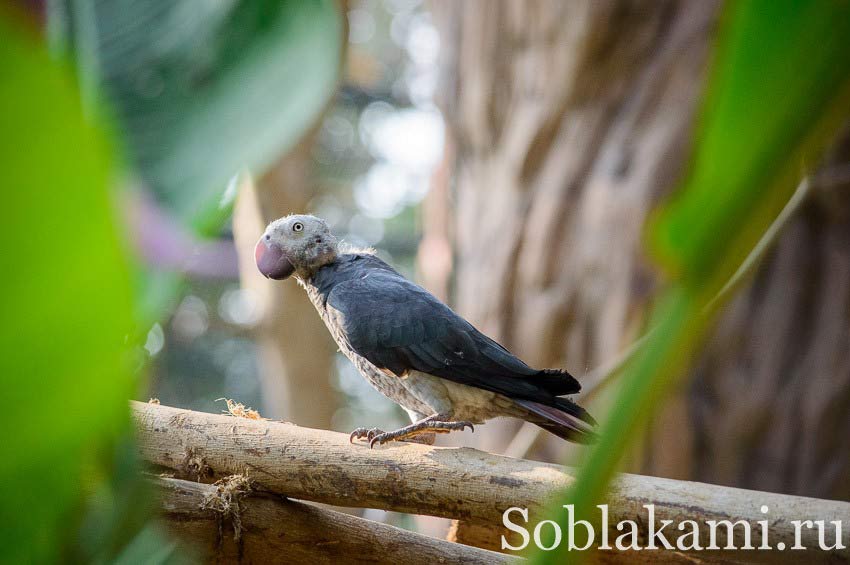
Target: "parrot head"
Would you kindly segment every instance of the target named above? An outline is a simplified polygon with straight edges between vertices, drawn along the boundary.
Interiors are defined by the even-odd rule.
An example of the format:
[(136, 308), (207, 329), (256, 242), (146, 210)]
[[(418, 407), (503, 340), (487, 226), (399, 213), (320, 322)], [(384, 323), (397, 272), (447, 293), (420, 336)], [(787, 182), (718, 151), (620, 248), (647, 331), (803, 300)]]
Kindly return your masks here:
[(335, 260), (337, 252), (337, 241), (324, 220), (311, 215), (290, 215), (271, 222), (255, 246), (255, 261), (260, 272), (269, 279), (283, 280), (294, 274), (305, 279), (321, 267)]

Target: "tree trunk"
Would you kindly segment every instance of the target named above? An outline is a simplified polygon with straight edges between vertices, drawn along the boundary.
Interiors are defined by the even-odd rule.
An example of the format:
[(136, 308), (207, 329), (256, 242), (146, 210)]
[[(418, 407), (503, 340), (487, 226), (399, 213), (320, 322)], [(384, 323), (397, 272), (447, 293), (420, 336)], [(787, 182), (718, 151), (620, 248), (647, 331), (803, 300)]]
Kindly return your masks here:
[[(660, 413), (642, 472), (759, 489), (850, 500), (850, 315), (850, 177), (847, 167), (850, 145), (846, 139), (812, 181), (813, 189), (810, 199), (789, 223), (769, 256), (765, 259), (751, 284), (729, 304), (692, 375), (691, 383), (674, 401), (679, 410)], [(688, 432), (688, 441), (663, 441), (672, 425)]]
[[(316, 142), (318, 128), (326, 112), (322, 112), (297, 146), (281, 158), (260, 180), (258, 184), (240, 192), (234, 212), (233, 229), (239, 260), (241, 286), (257, 298), (262, 315), (256, 332), (261, 360), (261, 380), (265, 415), (288, 420), (301, 425), (329, 428), (339, 400), (331, 382), (335, 372), (335, 345), (304, 291), (293, 281), (271, 281), (261, 276), (254, 263), (254, 246), (269, 222), (288, 214), (306, 212), (308, 204), (316, 194), (313, 172), (312, 152)], [(340, 61), (345, 61), (348, 33), (347, 20), (344, 15), (348, 12), (348, 0), (338, 0), (340, 14), (342, 18), (342, 35)]]
[(274, 281), (266, 279), (258, 272), (254, 262), (254, 246), (269, 222), (290, 213), (303, 212), (316, 190), (310, 180), (311, 168), (310, 152), (315, 138), (309, 134), (297, 147), (275, 165), (256, 187), (250, 186), (240, 192), (233, 220), (234, 235), (239, 256), (241, 285), (258, 300), (262, 315), (257, 331), (261, 362), (261, 381), (266, 416), (285, 419), (301, 425), (328, 428), (337, 405), (336, 395), (331, 383), (334, 367), (334, 346), (323, 323), (301, 287), (293, 281)]
[[(641, 231), (648, 212), (680, 172), (718, 6), (716, 2), (539, 1), (505, 2), (444, 2), (436, 5), (443, 38), (445, 81), (443, 106), (455, 148), (453, 228), (455, 256), (455, 304), (472, 322), (532, 364), (547, 367), (566, 367), (579, 378), (589, 369), (611, 359), (636, 336), (655, 280), (642, 255)], [(481, 445), (488, 449), (504, 449), (504, 437)], [(426, 222), (426, 232), (441, 229)]]
[[(681, 171), (719, 6), (717, 2), (548, 1), (506, 2), (441, 2), (436, 5), (445, 51), (444, 108), (454, 147), (454, 208), (442, 199), (453, 220), (455, 305), (474, 323), (535, 365), (566, 367), (580, 378), (587, 370), (609, 362), (637, 336), (657, 280), (642, 253), (641, 229), (654, 204), (667, 193)], [(658, 414), (634, 465), (644, 473), (823, 497), (850, 499), (850, 196), (816, 186), (847, 184), (847, 165), (824, 181), (815, 178), (813, 196), (791, 221), (750, 285), (728, 307), (689, 382)], [(845, 146), (832, 157), (833, 164), (847, 162)], [(490, 449), (504, 449), (505, 437), (483, 444)], [(426, 222), (427, 232), (440, 233), (443, 227)]]

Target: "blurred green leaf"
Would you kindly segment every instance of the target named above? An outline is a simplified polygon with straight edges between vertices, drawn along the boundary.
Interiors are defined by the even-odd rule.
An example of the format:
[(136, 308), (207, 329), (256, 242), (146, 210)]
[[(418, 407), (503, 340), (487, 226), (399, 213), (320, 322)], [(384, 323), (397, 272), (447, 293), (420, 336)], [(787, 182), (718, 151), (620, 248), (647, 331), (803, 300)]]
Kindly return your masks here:
[(49, 6), (51, 41), (57, 51), (69, 48), (75, 53), (83, 90), (91, 100), (101, 84), (124, 132), (128, 152), (147, 184), (188, 224), (208, 232), (211, 224), (221, 223), (221, 200), (230, 179), (241, 170), (262, 171), (295, 144), (312, 124), (329, 99), (337, 81), (342, 50), (342, 25), (338, 5), (332, 0), (291, 0), (276, 2), (183, 0), (143, 2), (130, 0), (58, 0)]
[(839, 0), (811, 2), (765, 0), (729, 3), (716, 53), (716, 62), (709, 85), (690, 170), (683, 189), (662, 211), (652, 229), (651, 245), (662, 262), (676, 276), (686, 278), (689, 284), (719, 283), (728, 278), (786, 202), (800, 178), (817, 163), (818, 155), (847, 114), (848, 70), (850, 66), (850, 2)]
[[(48, 4), (48, 37), (55, 54), (71, 53), (76, 62), (79, 85), (90, 110), (95, 107), (101, 91), (115, 114), (127, 155), (144, 181), (179, 221), (199, 237), (216, 237), (231, 216), (240, 171), (261, 172), (294, 145), (313, 124), (335, 89), (341, 63), (343, 32), (338, 3), (332, 0), (290, 0), (274, 2), (184, 0), (141, 2), (130, 0), (54, 0)], [(137, 273), (142, 299), (138, 308), (143, 329), (167, 313), (184, 286), (181, 273), (151, 270)]]
[(70, 75), (51, 61), (30, 24), (4, 9), (0, 11), (0, 105), (3, 109), (0, 160), (4, 174), (4, 220), (0, 224), (0, 268), (0, 308), (4, 318), (0, 330), (0, 388), (5, 396), (0, 425), (4, 455), (0, 463), (0, 547), (7, 562), (55, 562), (78, 528), (84, 494), (94, 489), (87, 473), (100, 450), (108, 450), (119, 435), (130, 429), (126, 401), (134, 389), (127, 361), (125, 341), (131, 328), (131, 292), (124, 250), (115, 226), (115, 212), (109, 191), (112, 153), (103, 133), (84, 118), (78, 91)]
[[(576, 518), (598, 523), (598, 505), (626, 449), (699, 348), (718, 302), (713, 299), (788, 201), (801, 177), (810, 171), (850, 114), (850, 2), (839, 0), (806, 3), (789, 0), (754, 0), (727, 4), (689, 172), (679, 193), (657, 216), (649, 232), (652, 248), (673, 277), (668, 291), (657, 302), (651, 321), (652, 331), (640, 353), (633, 358), (623, 376), (623, 383), (598, 442), (581, 468), (577, 481), (561, 500), (575, 505)], [(556, 550), (536, 555), (539, 563), (562, 563), (566, 558), (566, 542)], [(560, 507), (550, 513), (563, 525), (567, 515)]]
[(138, 298), (136, 306), (136, 319), (140, 322), (133, 337), (135, 342), (144, 343), (146, 334), (153, 324), (167, 316), (174, 310), (187, 287), (187, 283), (181, 273), (138, 268), (134, 274), (135, 286), (137, 290)]

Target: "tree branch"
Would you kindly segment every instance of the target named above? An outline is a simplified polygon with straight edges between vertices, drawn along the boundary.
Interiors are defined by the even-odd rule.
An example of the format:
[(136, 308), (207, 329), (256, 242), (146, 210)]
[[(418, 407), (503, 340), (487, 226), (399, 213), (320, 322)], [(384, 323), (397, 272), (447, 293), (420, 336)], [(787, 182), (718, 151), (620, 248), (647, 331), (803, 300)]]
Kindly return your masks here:
[(170, 530), (199, 553), (204, 562), (287, 563), (352, 563), (426, 565), (443, 562), (452, 563), (470, 563), (483, 565), (519, 562), (517, 558), (429, 537), (394, 527), (307, 504), (291, 501), (264, 493), (247, 490), (227, 496), (239, 497), (234, 510), (229, 499), (224, 507), (218, 507), (210, 501), (221, 501), (221, 489), (211, 485), (170, 478), (155, 478), (154, 483), (160, 491), (163, 514)]
[[(460, 519), (473, 524), (501, 527), (503, 510), (516, 506), (530, 508), (530, 526), (545, 518), (544, 510), (551, 498), (573, 482), (568, 469), (555, 465), (498, 456), (466, 448), (441, 448), (412, 444), (393, 444), (372, 450), (364, 445), (350, 445), (346, 434), (304, 428), (279, 422), (245, 419), (134, 402), (131, 406), (137, 422), (139, 446), (143, 457), (151, 463), (194, 475), (217, 478), (244, 473), (265, 490), (290, 497), (342, 506), (374, 508)], [(623, 474), (612, 485), (608, 497), (610, 530), (621, 520), (636, 520), (646, 540), (646, 504), (654, 504), (655, 520), (696, 520), (702, 540), (709, 540), (708, 520), (747, 520), (757, 533), (759, 520), (770, 521), (770, 543), (775, 546), (780, 541), (790, 548), (795, 542), (792, 520), (840, 520), (850, 525), (850, 503), (808, 498), (651, 477)], [(818, 551), (818, 529), (801, 528), (808, 563), (850, 560), (850, 550)], [(793, 563), (800, 552), (750, 552), (746, 558)], [(666, 537), (673, 542), (683, 532), (670, 530)], [(720, 527), (719, 544), (724, 545), (724, 529)], [(760, 512), (762, 504), (769, 508), (767, 515)]]

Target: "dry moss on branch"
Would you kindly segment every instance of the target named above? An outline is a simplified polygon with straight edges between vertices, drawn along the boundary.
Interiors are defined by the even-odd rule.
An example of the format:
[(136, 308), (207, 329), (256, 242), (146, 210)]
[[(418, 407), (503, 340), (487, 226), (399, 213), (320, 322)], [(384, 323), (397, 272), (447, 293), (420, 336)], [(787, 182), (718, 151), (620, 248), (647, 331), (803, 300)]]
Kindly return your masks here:
[(205, 495), (200, 508), (214, 511), (218, 515), (219, 529), (219, 541), (223, 536), (223, 527), (225, 519), (230, 519), (234, 532), (234, 540), (237, 544), (241, 541), (242, 525), (240, 500), (253, 490), (250, 479), (245, 475), (238, 474), (228, 476), (214, 483), (215, 490)]
[(243, 404), (231, 399), (224, 398), (220, 398), (215, 401), (225, 401), (227, 405), (227, 410), (223, 413), (236, 417), (245, 418), (255, 420), (269, 420), (261, 416), (257, 410), (247, 407)]

